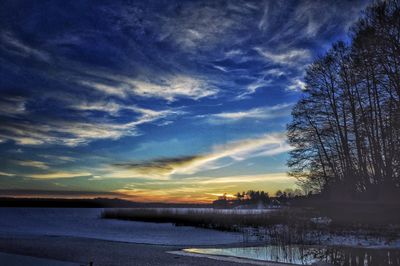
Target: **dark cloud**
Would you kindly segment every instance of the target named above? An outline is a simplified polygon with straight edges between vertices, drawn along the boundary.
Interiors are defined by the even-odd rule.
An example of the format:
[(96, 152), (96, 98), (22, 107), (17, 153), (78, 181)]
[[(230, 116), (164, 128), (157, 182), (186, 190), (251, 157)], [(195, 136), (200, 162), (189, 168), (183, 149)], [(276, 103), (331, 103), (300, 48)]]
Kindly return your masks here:
[(195, 161), (204, 157), (204, 156), (199, 155), (197, 156), (186, 156), (171, 158), (166, 158), (156, 159), (148, 161), (142, 162), (135, 162), (121, 163), (113, 164), (112, 167), (117, 168), (128, 170), (132, 171), (132, 176), (139, 175), (143, 175), (144, 177), (149, 176), (161, 176), (168, 175), (174, 172), (175, 169), (189, 165)]

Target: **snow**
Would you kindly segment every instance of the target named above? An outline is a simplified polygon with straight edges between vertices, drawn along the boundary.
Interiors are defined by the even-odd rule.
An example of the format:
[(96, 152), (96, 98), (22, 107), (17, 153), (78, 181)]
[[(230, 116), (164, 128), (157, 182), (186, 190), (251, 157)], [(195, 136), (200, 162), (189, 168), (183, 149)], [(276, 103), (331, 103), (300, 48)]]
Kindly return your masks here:
[(327, 234), (319, 236), (315, 242), (318, 242), (324, 245), (337, 245), (351, 247), (357, 247), (378, 248), (376, 249), (385, 248), (400, 248), (400, 238), (394, 239), (389, 240), (383, 237), (369, 236), (367, 232), (351, 232), (353, 233), (348, 233), (344, 235), (331, 234)]
[(332, 221), (333, 220), (328, 217), (313, 217), (315, 218), (311, 218), (310, 221), (315, 224), (325, 225), (329, 225)]
[(238, 233), (222, 232), (213, 230), (182, 226), (177, 227), (172, 224), (163, 224), (103, 219), (99, 218), (103, 209), (85, 208), (0, 208), (0, 234), (5, 236), (28, 235), (67, 236), (93, 238), (97, 239), (148, 244), (179, 245), (211, 245), (237, 243), (242, 242), (243, 238), (242, 234)]
[(0, 261), (2, 265), (13, 266), (30, 266), (34, 265), (47, 266), (78, 266), (81, 264), (76, 263), (60, 261), (53, 260), (41, 258), (37, 258), (35, 257), (18, 255), (14, 254), (0, 253)]
[[(295, 240), (297, 236), (299, 241), (308, 245), (337, 246), (371, 248), (381, 249), (382, 248), (400, 248), (400, 234), (398, 234), (389, 238), (384, 236), (380, 236), (364, 230), (353, 231), (333, 232), (314, 230), (310, 230), (301, 235), (292, 235), (292, 240)], [(269, 235), (270, 231), (277, 233), (279, 232), (283, 235), (287, 235), (290, 231), (285, 225), (275, 225), (272, 229), (266, 228), (244, 228), (244, 240), (250, 242), (259, 241), (257, 242), (273, 243), (273, 239)], [(280, 241), (284, 241), (283, 237)]]

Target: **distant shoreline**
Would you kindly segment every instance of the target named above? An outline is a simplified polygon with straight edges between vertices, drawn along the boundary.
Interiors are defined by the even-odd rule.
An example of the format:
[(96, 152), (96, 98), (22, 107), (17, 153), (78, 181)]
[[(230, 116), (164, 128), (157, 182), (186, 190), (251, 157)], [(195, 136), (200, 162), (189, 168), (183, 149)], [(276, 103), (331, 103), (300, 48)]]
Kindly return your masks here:
[(9, 197), (0, 197), (0, 207), (38, 207), (61, 208), (125, 208), (164, 207), (175, 207), (194, 208), (207, 208), (212, 207), (212, 204), (201, 204), (179, 203), (144, 202), (137, 202), (119, 199), (115, 198), (115, 199), (106, 198), (80, 199), (52, 198), (31, 198)]

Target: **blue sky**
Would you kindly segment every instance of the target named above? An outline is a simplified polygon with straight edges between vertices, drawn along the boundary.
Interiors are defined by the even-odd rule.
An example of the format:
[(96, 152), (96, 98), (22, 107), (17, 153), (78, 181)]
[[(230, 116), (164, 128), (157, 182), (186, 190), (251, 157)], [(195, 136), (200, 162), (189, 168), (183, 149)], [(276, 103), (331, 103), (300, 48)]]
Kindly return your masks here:
[(106, 196), (152, 201), (206, 202), (225, 192), (230, 194), (247, 189), (261, 189), (272, 193), (278, 189), (294, 186), (295, 181), (286, 175), (286, 161), (291, 147), (286, 143), (285, 130), (292, 106), (299, 98), (304, 87), (303, 76), (307, 65), (329, 48), (332, 42), (347, 39), (348, 28), (360, 15), (368, 1), (1, 1), (0, 6), (0, 156), (0, 195), (81, 197)]

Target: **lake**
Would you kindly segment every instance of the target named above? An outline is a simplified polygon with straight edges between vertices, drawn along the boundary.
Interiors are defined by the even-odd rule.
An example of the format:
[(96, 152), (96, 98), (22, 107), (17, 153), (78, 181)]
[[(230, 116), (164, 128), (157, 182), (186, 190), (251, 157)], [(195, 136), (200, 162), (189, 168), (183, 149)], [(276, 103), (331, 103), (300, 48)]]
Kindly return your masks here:
[(222, 232), (209, 229), (197, 228), (186, 226), (175, 226), (169, 223), (163, 224), (157, 223), (101, 219), (102, 208), (0, 208), (0, 234), (13, 236), (20, 235), (26, 236), (33, 235), (82, 237), (136, 243), (151, 244), (174, 245), (206, 245), (239, 243), (243, 241), (243, 237), (241, 233), (227, 232)]

